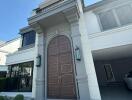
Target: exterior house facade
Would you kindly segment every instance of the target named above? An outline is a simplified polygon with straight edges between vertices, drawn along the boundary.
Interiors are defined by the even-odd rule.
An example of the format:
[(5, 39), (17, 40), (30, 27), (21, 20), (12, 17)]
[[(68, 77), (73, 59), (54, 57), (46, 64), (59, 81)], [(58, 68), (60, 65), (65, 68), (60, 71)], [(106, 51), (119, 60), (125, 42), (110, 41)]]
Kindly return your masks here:
[[(11, 67), (12, 71), (17, 70), (21, 67), (21, 72), (23, 73), (23, 75), (28, 73), (29, 80), (31, 80), (30, 89), (32, 88), (32, 97), (36, 100), (59, 99), (96, 100), (101, 100), (101, 86), (117, 85), (121, 85), (123, 83), (123, 79), (126, 73), (132, 70), (131, 68), (132, 64), (132, 55), (131, 51), (132, 39), (131, 40), (132, 34), (132, 0), (103, 0), (92, 5), (85, 7), (82, 0), (47, 0), (41, 3), (37, 9), (35, 9), (33, 14), (28, 20), (29, 26), (24, 28), (20, 30), (22, 40), (20, 41), (21, 46), (18, 51), (12, 54), (7, 55), (6, 64)], [(22, 69), (25, 67), (26, 71), (25, 73)]]
[(6, 42), (0, 41), (0, 77), (6, 77), (6, 75), (8, 72), (8, 66), (6, 66), (6, 56), (9, 54), (16, 52), (20, 46), (20, 38), (16, 38), (18, 39), (14, 39)]
[(20, 38), (15, 38), (17, 39), (14, 39), (10, 41), (5, 42), (1, 42), (0, 47), (0, 65), (6, 65), (6, 55), (13, 53), (17, 51), (18, 51), (18, 49), (20, 46)]

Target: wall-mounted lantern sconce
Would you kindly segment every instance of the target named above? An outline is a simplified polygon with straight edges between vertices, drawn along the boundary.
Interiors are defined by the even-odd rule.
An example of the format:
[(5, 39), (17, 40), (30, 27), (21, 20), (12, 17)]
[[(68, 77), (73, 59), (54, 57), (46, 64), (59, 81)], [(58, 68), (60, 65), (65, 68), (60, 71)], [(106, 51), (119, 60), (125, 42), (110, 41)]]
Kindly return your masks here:
[(79, 47), (76, 46), (75, 51), (75, 57), (77, 61), (81, 61), (81, 55)]
[(41, 66), (41, 55), (38, 55), (36, 58), (36, 66), (39, 67)]

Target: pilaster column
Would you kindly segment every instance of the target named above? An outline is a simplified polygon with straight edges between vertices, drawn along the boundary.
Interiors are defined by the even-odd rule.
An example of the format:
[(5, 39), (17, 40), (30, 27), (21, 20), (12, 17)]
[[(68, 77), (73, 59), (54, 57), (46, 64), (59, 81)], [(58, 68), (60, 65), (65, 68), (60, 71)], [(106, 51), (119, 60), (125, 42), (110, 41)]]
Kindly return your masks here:
[[(64, 12), (65, 15), (69, 22), (71, 26), (72, 37), (74, 49), (74, 51), (76, 47), (79, 47), (81, 52), (81, 61), (75, 61), (76, 65), (76, 69), (77, 73), (76, 80), (77, 78), (79, 92), (80, 100), (101, 100), (101, 98), (98, 84), (96, 74), (94, 65), (93, 58), (90, 46), (87, 30), (84, 18), (83, 11), (77, 11), (77, 9), (69, 9), (69, 12), (68, 10)], [(80, 5), (83, 6), (80, 4), (80, 0), (78, 0), (79, 9), (80, 9)]]
[[(38, 24), (34, 24), (33, 26), (32, 24), (32, 28), (36, 31), (36, 35), (35, 50), (35, 56), (34, 67), (33, 78), (33, 82), (32, 95), (34, 99), (35, 97), (35, 100), (45, 100), (45, 78), (44, 80), (45, 76), (45, 70), (44, 66), (45, 68), (44, 63), (45, 63), (44, 61), (45, 55), (44, 51), (45, 53), (45, 39), (44, 34), (42, 29)], [(39, 54), (41, 57), (41, 64), (38, 68), (36, 65), (37, 61), (36, 63), (36, 58)]]

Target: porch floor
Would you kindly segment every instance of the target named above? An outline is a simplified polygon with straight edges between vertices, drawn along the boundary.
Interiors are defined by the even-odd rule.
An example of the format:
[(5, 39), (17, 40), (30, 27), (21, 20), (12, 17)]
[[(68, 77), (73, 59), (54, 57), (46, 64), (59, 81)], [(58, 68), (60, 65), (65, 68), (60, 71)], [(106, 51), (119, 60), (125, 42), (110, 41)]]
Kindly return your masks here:
[(101, 97), (102, 95), (102, 100), (132, 100), (132, 90), (128, 90), (125, 86), (106, 86), (108, 87), (104, 86), (102, 87), (100, 87)]

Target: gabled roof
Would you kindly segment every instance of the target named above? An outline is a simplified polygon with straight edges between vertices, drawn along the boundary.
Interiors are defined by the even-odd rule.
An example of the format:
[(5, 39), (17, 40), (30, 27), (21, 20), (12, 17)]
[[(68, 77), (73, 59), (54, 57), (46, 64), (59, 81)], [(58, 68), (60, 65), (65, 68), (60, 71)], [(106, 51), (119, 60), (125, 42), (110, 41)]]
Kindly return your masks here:
[(5, 42), (0, 40), (0, 45), (4, 44)]
[(0, 40), (0, 44), (4, 43), (5, 42)]
[(0, 45), (0, 48), (9, 44), (10, 43), (11, 43), (19, 39), (20, 39), (20, 37), (16, 37), (18, 38), (15, 38), (11, 40), (5, 42)]

